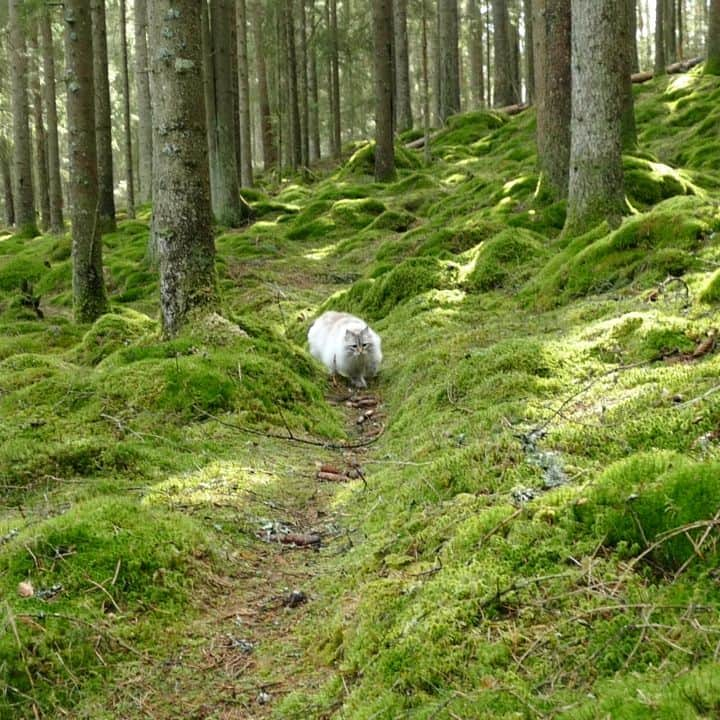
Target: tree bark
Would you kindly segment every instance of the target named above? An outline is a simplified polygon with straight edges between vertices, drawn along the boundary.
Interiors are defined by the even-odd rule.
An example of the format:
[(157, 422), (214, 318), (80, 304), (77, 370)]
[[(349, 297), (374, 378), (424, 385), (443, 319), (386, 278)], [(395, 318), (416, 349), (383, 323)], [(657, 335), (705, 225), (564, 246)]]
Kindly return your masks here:
[(654, 74), (657, 76), (664, 74), (666, 65), (664, 19), (664, 4), (665, 0), (656, 0), (655, 33), (654, 32), (655, 42)]
[(506, 0), (492, 0), (494, 32), (493, 38), (494, 42), (494, 105), (499, 106), (511, 105), (519, 101), (513, 86), (513, 60), (510, 39), (510, 25)]
[[(233, 226), (241, 225), (250, 215), (249, 207), (240, 196), (235, 133), (234, 98), (234, 86), (231, 69), (231, 52), (235, 50), (231, 42), (231, 26), (235, 21), (235, 15), (231, 0), (210, 0), (210, 13), (206, 32), (201, 33), (205, 41), (203, 51), (204, 58), (205, 92), (207, 107), (208, 138), (211, 180), (211, 202), (215, 218), (222, 224)], [(149, 30), (154, 33), (155, 27)]]
[(439, 113), (441, 122), (445, 122), (449, 116), (460, 112), (459, 54), (458, 43), (458, 0), (439, 0), (438, 5), (439, 81)]
[(154, 49), (151, 62), (151, 95), (155, 112), (153, 126), (153, 170), (154, 230), (159, 254), (161, 315), (164, 335), (174, 337), (193, 314), (216, 309), (218, 302), (214, 264), (215, 250), (212, 232), (210, 190), (203, 94), (203, 55), (201, 45), (201, 8), (197, 0), (152, 0), (149, 14), (150, 46)]
[(116, 228), (112, 142), (112, 127), (108, 72), (107, 35), (106, 27), (105, 0), (92, 0), (93, 59), (95, 92), (95, 111), (100, 224), (102, 232), (111, 232)]
[(65, 0), (65, 74), (67, 89), (67, 121), (69, 160), (68, 173), (68, 190), (72, 231), (73, 289), (74, 313), (77, 322), (92, 322), (108, 310), (108, 302), (103, 278), (102, 245), (99, 218), (99, 198), (95, 112), (95, 96), (93, 62), (93, 26), (90, 0)]
[(290, 132), (290, 152), (289, 156), (291, 169), (296, 169), (302, 165), (301, 130), (298, 84), (298, 74), (294, 27), (293, 0), (285, 0), (284, 15), (284, 24), (287, 53), (287, 67)]
[(310, 0), (310, 22), (312, 30), (309, 41), (309, 75), (308, 79), (309, 85), (309, 137), (310, 141), (309, 152), (309, 158), (311, 162), (319, 161), (321, 154), (318, 78), (316, 42), (317, 38), (314, 0)]
[(46, 112), (47, 136), (47, 148), (50, 209), (50, 230), (56, 234), (62, 232), (64, 228), (62, 187), (61, 183), (56, 95), (56, 87), (53, 40), (51, 22), (48, 8), (44, 7), (40, 13), (40, 38), (43, 60), (43, 73), (44, 77), (43, 90), (44, 103)]
[(307, 13), (306, 13), (305, 0), (298, 0), (299, 16), (300, 14), (299, 32), (298, 65), (299, 63), (298, 87), (300, 118), (300, 129), (301, 165), (306, 168), (309, 163), (309, 95), (308, 62)]
[(670, 64), (674, 63), (677, 59), (676, 28), (675, 0), (665, 0), (664, 13), (664, 26), (665, 36), (666, 62)]
[(22, 232), (32, 235), (37, 233), (32, 175), (31, 144), (27, 87), (27, 59), (25, 37), (23, 31), (21, 18), (23, 5), (21, 0), (10, 0), (8, 17), (9, 35), (13, 148), (13, 189), (16, 227)]
[(606, 221), (612, 226), (619, 225), (624, 209), (623, 171), (621, 153), (621, 90), (625, 65), (625, 54), (617, 52), (618, 23), (621, 11), (617, 0), (572, 0), (572, 104), (570, 165), (567, 216), (564, 233), (571, 235), (581, 234), (602, 221)]
[(707, 58), (704, 70), (706, 74), (720, 75), (720, 0), (710, 0), (708, 29), (707, 42)]
[(240, 149), (241, 165), (240, 169), (241, 185), (249, 188), (253, 183), (251, 128), (248, 51), (247, 44), (247, 33), (246, 0), (237, 0), (236, 9), (237, 31), (238, 87), (240, 133)]
[(12, 183), (12, 176), (10, 166), (11, 151), (8, 143), (4, 137), (0, 136), (0, 174), (2, 177), (4, 208), (5, 225), (9, 228), (15, 224), (15, 220), (14, 205)]
[(535, 93), (534, 80), (535, 76), (534, 65), (534, 52), (532, 12), (532, 0), (523, 0), (523, 12), (525, 27), (525, 60), (526, 82), (526, 102), (531, 105), (534, 101)]
[(121, 71), (123, 95), (124, 158), (125, 164), (127, 203), (127, 218), (135, 218), (134, 181), (133, 172), (130, 104), (130, 94), (127, 49), (126, 24), (126, 5), (125, 0), (120, 0), (119, 8), (120, 12)]
[(392, 65), (393, 21), (392, 0), (373, 0), (374, 47), (375, 63), (375, 92), (376, 100), (375, 113), (376, 135), (375, 158), (375, 179), (379, 182), (391, 181), (395, 175), (393, 135), (393, 69)]
[(469, 21), (469, 33), (468, 42), (469, 46), (470, 84), (472, 102), (475, 107), (480, 107), (484, 105), (485, 83), (483, 63), (483, 26), (482, 17), (478, 7), (478, 0), (467, 0), (467, 13)]
[(553, 197), (559, 199), (567, 197), (569, 165), (571, 100), (571, 0), (533, 0), (533, 37), (534, 43), (538, 162), (541, 175), (541, 187), (547, 189)]
[(409, 60), (409, 51), (407, 17), (407, 0), (394, 0), (393, 4), (394, 20), (395, 74), (397, 131), (401, 132), (411, 129), (413, 125)]
[(267, 70), (265, 60), (263, 30), (267, 23), (267, 19), (260, 3), (254, 3), (253, 8), (254, 21), (250, 23), (253, 35), (255, 54), (255, 65), (257, 78), (258, 96), (260, 115), (261, 137), (264, 170), (267, 171), (276, 165), (277, 159), (268, 88)]
[(339, 158), (341, 150), (341, 113), (339, 67), (339, 47), (337, 13), (337, 0), (325, 0), (329, 3), (330, 35), (330, 63), (332, 90), (331, 96), (333, 100), (331, 123), (331, 146), (333, 158)]
[(40, 215), (40, 227), (44, 232), (50, 229), (50, 208), (49, 185), (47, 161), (47, 138), (43, 116), (43, 107), (40, 78), (40, 56), (36, 25), (33, 21), (28, 37), (32, 60), (32, 71), (30, 75), (30, 92), (32, 100), (32, 108), (34, 132), (34, 150), (33, 157), (35, 168), (34, 182), (37, 189), (36, 196), (39, 205)]
[(621, 129), (622, 149), (629, 151), (636, 149), (638, 144), (634, 108), (634, 101), (631, 76), (637, 53), (637, 47), (634, 41), (635, 33), (636, 0), (616, 0), (618, 8), (618, 51), (620, 55), (621, 67), (620, 72), (621, 94)]
[(152, 118), (148, 66), (149, 68), (147, 41), (147, 0), (134, 0), (135, 75), (138, 121), (138, 158), (139, 162), (138, 183), (138, 195), (140, 202), (146, 203), (151, 200), (152, 174)]

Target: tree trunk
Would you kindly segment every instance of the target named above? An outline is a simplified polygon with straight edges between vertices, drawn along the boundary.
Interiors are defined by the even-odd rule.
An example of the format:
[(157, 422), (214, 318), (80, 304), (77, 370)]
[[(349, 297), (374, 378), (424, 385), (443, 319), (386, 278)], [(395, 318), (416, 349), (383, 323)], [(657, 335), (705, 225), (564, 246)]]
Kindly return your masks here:
[(147, 5), (146, 0), (134, 0), (135, 17), (134, 21), (135, 53), (135, 76), (138, 119), (138, 148), (137, 152), (139, 161), (138, 184), (138, 195), (140, 202), (146, 203), (151, 200), (152, 174), (152, 116), (149, 85), (147, 35)]
[(267, 171), (276, 165), (277, 159), (269, 98), (267, 72), (265, 61), (263, 29), (267, 21), (262, 6), (257, 2), (253, 7), (254, 20), (250, 24), (253, 34), (258, 92), (264, 170)]
[(567, 216), (564, 233), (571, 235), (581, 234), (602, 221), (606, 221), (612, 226), (619, 225), (624, 209), (623, 171), (621, 153), (621, 92), (626, 54), (617, 52), (618, 23), (621, 10), (617, 0), (572, 0), (572, 100), (571, 145)]
[(513, 63), (512, 50), (510, 42), (510, 25), (506, 0), (493, 0), (492, 4), (493, 10), (494, 36), (494, 64), (495, 68), (494, 79), (494, 106), (501, 106), (511, 105), (517, 103), (518, 99), (513, 86)]
[(616, 0), (618, 9), (618, 37), (617, 42), (621, 65), (620, 73), (621, 93), (621, 129), (622, 149), (629, 151), (637, 149), (637, 134), (634, 110), (634, 101), (631, 77), (636, 56), (637, 47), (634, 41), (636, 8), (636, 0)]
[(75, 318), (77, 322), (92, 322), (108, 310), (108, 304), (103, 277), (102, 246), (99, 218), (99, 189), (98, 185), (93, 58), (93, 26), (90, 0), (65, 0), (65, 75), (67, 87), (67, 123), (69, 156), (68, 175), (68, 190), (72, 231), (73, 292)]
[(16, 227), (22, 232), (32, 235), (37, 234), (32, 176), (31, 143), (27, 87), (27, 59), (25, 38), (22, 27), (23, 3), (19, 0), (10, 0), (8, 21), (9, 35), (11, 90), (11, 104), (13, 139), (13, 190)]
[[(250, 215), (250, 209), (239, 194), (239, 184), (235, 132), (234, 101), (234, 84), (232, 78), (230, 53), (234, 50), (231, 41), (231, 26), (236, 19), (230, 0), (211, 0), (209, 17), (203, 43), (205, 84), (205, 94), (207, 105), (208, 138), (211, 180), (211, 194), (212, 208), (216, 219), (222, 224), (233, 226), (241, 225)], [(154, 33), (155, 27), (149, 30)]]
[(332, 156), (339, 159), (341, 150), (341, 113), (339, 67), (339, 48), (337, 14), (337, 0), (325, 0), (329, 5), (330, 27), (329, 25), (330, 39), (330, 61), (333, 105), (331, 123), (332, 130), (331, 134), (332, 142), (331, 140)]
[(0, 135), (0, 174), (2, 177), (5, 225), (9, 228), (15, 224), (15, 219), (11, 169), (10, 164), (11, 151), (8, 142)]
[(485, 7), (485, 29), (486, 41), (485, 45), (486, 57), (486, 76), (487, 80), (486, 85), (487, 98), (486, 105), (492, 107), (494, 100), (493, 95), (494, 89), (492, 80), (493, 76), (493, 65), (491, 64), (492, 42), (490, 31), (490, 25), (491, 9), (490, 0), (486, 0)]
[(630, 31), (630, 37), (631, 47), (630, 51), (631, 73), (638, 72), (640, 67), (638, 41), (638, 9), (637, 4), (638, 0), (627, 0), (628, 4), (627, 12)]
[(241, 185), (246, 188), (253, 185), (250, 100), (248, 60), (246, 4), (245, 0), (237, 0), (236, 11), (237, 31), (236, 29), (238, 68), (238, 92), (240, 129)]
[(439, 57), (440, 61), (439, 70), (440, 79), (439, 88), (440, 95), (439, 102), (440, 121), (445, 122), (450, 115), (460, 112), (459, 54), (458, 47), (458, 0), (439, 0), (438, 7), (438, 27)]
[(541, 186), (548, 189), (552, 196), (559, 199), (567, 197), (569, 164), (571, 101), (571, 0), (533, 0), (533, 34), (534, 44), (538, 161), (541, 174)]
[(126, 24), (126, 7), (125, 0), (120, 0), (120, 32), (121, 54), (121, 69), (123, 96), (123, 111), (124, 141), (124, 153), (127, 193), (127, 218), (135, 218), (134, 180), (133, 173), (131, 127), (130, 102), (130, 94), (127, 49)]
[(666, 50), (666, 63), (671, 64), (675, 62), (677, 58), (676, 29), (675, 0), (665, 0), (664, 13), (665, 46)]
[(47, 147), (50, 207), (50, 224), (51, 232), (56, 233), (62, 232), (64, 228), (63, 213), (63, 201), (60, 168), (55, 72), (53, 38), (49, 10), (45, 6), (40, 13), (40, 39), (42, 48), (44, 81), (43, 86), (44, 103), (46, 112), (47, 134)]
[(392, 63), (393, 25), (392, 0), (373, 0), (374, 47), (375, 63), (375, 92), (376, 100), (375, 113), (376, 135), (375, 158), (375, 179), (379, 182), (387, 182), (395, 178), (395, 169), (393, 135), (393, 67)]
[(655, 35), (655, 49), (654, 74), (658, 76), (665, 73), (666, 60), (665, 47), (664, 14), (664, 6), (665, 0), (656, 0)]
[(47, 143), (45, 126), (43, 118), (43, 108), (40, 78), (40, 55), (37, 34), (37, 26), (33, 21), (29, 35), (29, 44), (32, 60), (32, 70), (30, 76), (30, 92), (32, 100), (32, 108), (34, 131), (34, 150), (33, 157), (35, 168), (34, 182), (37, 189), (36, 199), (39, 203), (41, 229), (46, 232), (50, 227), (50, 209), (49, 186), (47, 162)]
[(478, 7), (478, 0), (467, 0), (467, 12), (469, 23), (469, 31), (468, 42), (469, 46), (470, 84), (472, 103), (474, 107), (481, 107), (484, 103), (484, 79), (483, 56), (483, 26), (481, 14)]
[(706, 74), (720, 75), (720, 0), (710, 0), (707, 42), (707, 58), (704, 70)]
[(533, 104), (535, 95), (534, 80), (535, 76), (534, 65), (534, 49), (533, 34), (532, 11), (532, 0), (523, 0), (523, 14), (525, 26), (525, 60), (526, 82), (526, 100), (527, 104)]
[(99, 207), (101, 232), (112, 232), (116, 228), (112, 144), (112, 127), (108, 72), (107, 35), (106, 29), (105, 0), (92, 0), (93, 59), (95, 90), (95, 111), (98, 177)]
[(429, 165), (431, 160), (429, 135), (430, 123), (430, 94), (429, 71), (428, 46), (428, 34), (427, 30), (428, 22), (427, 0), (421, 0), (422, 6), (422, 15), (421, 19), (422, 25), (421, 36), (422, 58), (423, 107), (424, 139), (424, 156), (425, 164)]
[(309, 163), (309, 102), (308, 57), (307, 18), (305, 4), (305, 0), (299, 0), (299, 11), (300, 15), (299, 32), (299, 86), (298, 90), (300, 110), (300, 131), (301, 163), (303, 167), (307, 167)]
[(401, 132), (411, 129), (413, 125), (409, 62), (409, 52), (407, 18), (407, 0), (393, 0), (394, 22), (395, 74), (397, 131)]
[(151, 65), (151, 95), (155, 112), (153, 126), (153, 145), (155, 149), (153, 162), (154, 229), (160, 260), (160, 295), (163, 332), (169, 338), (177, 334), (193, 313), (213, 310), (218, 304), (214, 264), (215, 251), (211, 223), (210, 189), (203, 95), (203, 55), (201, 45), (201, 8), (197, 0), (152, 0), (149, 15), (150, 45), (153, 49)]
[(289, 141), (290, 145), (290, 165), (293, 170), (302, 166), (301, 129), (298, 86), (298, 75), (293, 15), (293, 0), (286, 0), (284, 11), (284, 23), (287, 52), (287, 66), (290, 133)]
[(317, 59), (315, 7), (314, 0), (310, 0), (310, 21), (312, 30), (309, 41), (309, 75), (308, 79), (309, 85), (309, 138), (310, 142), (309, 151), (309, 158), (312, 163), (319, 160), (321, 156), (319, 103)]

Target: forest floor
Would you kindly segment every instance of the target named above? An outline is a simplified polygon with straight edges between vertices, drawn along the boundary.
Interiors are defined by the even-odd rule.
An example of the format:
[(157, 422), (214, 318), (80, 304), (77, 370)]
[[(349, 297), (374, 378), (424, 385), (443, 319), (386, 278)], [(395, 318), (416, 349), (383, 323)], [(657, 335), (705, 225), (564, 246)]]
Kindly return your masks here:
[[(601, 225), (579, 238), (562, 236), (566, 205), (538, 194), (532, 109), (512, 118), (491, 111), (460, 114), (432, 139), (432, 165), (399, 143), (397, 181), (382, 186), (372, 179), (373, 146), (362, 141), (347, 147), (343, 164), (311, 180), (296, 176), (246, 192), (257, 220), (244, 229), (217, 229), (217, 268), (223, 310), (200, 320), (169, 342), (158, 335), (157, 276), (147, 257), (149, 207), (103, 237), (105, 271), (112, 311), (89, 326), (72, 322), (70, 237), (0, 235), (0, 718), (126, 719), (425, 720), (475, 719), (670, 720), (718, 717), (720, 710), (720, 585), (717, 569), (720, 552), (720, 240), (720, 81), (694, 71), (634, 87), (640, 146), (624, 158), (628, 215), (618, 229)], [(383, 371), (366, 396), (333, 385), (305, 348), (310, 321), (325, 309), (345, 310), (364, 317), (383, 339)]]

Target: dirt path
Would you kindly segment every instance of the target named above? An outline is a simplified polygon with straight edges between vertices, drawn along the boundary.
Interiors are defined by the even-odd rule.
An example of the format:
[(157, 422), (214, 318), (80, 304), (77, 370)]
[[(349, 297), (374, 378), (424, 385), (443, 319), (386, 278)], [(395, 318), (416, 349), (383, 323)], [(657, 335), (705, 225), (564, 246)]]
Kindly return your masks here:
[[(293, 445), (285, 449), (292, 460), (271, 493), (246, 496), (245, 505), (261, 505), (265, 521), (229, 561), (226, 574), (210, 576), (207, 587), (198, 588), (199, 612), (182, 633), (151, 657), (136, 661), (115, 687), (110, 702), (115, 717), (163, 720), (182, 717), (186, 720), (263, 720), (271, 717), (278, 702), (290, 692), (320, 685), (328, 675), (308, 661), (297, 631), (318, 597), (318, 584), (331, 558), (347, 548), (348, 538), (340, 517), (330, 508), (340, 485), (365, 482), (364, 463), (372, 449), (368, 446), (342, 451)], [(344, 388), (335, 388), (329, 401), (345, 410), (351, 446), (369, 443), (383, 431), (384, 419), (379, 397), (369, 392), (348, 394)]]

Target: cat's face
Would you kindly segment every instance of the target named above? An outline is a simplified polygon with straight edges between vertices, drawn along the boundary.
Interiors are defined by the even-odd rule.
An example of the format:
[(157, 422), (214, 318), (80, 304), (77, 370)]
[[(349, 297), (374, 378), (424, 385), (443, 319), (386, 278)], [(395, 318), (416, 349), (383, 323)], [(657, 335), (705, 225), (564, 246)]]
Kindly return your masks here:
[(350, 330), (346, 330), (345, 335), (345, 347), (348, 354), (352, 356), (362, 355), (370, 352), (372, 345), (370, 335), (367, 327), (358, 332)]

